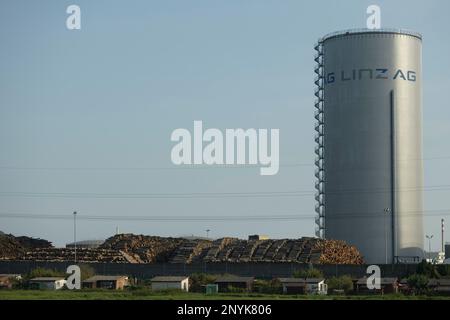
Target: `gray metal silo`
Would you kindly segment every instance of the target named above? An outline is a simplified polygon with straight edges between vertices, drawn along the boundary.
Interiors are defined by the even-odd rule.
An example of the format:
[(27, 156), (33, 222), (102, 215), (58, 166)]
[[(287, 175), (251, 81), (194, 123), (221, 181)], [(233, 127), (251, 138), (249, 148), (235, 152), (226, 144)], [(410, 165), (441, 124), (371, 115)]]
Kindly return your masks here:
[(421, 34), (396, 30), (381, 29), (377, 30), (355, 30), (333, 33), (319, 40), (315, 48), (317, 52), (316, 85), (316, 164), (317, 236), (344, 240), (358, 247), (368, 263), (391, 263), (398, 257), (423, 257), (422, 199), (423, 179), (422, 156), (422, 131), (421, 127), (422, 105)]

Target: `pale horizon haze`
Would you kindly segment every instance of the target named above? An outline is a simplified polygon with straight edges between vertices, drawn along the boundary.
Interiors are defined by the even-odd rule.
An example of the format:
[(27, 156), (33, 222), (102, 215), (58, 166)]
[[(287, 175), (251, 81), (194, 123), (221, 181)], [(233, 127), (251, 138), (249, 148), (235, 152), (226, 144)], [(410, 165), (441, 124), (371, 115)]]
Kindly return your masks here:
[[(423, 76), (424, 233), (433, 236), (432, 250), (440, 249), (440, 219), (444, 217), (450, 225), (450, 125), (450, 110), (447, 95), (450, 88), (449, 1), (417, 1), (286, 1), (264, 0), (232, 1), (146, 1), (102, 0), (44, 1), (5, 0), (0, 4), (0, 230), (6, 233), (44, 238), (60, 247), (73, 240), (72, 211), (78, 211), (77, 240), (105, 239), (115, 234), (117, 226), (121, 232), (165, 236), (206, 235), (207, 228), (211, 238), (227, 236), (246, 238), (251, 234), (263, 234), (273, 238), (294, 238), (314, 235), (314, 49), (316, 41), (327, 33), (366, 26), (366, 8), (373, 3), (381, 6), (381, 27), (414, 30), (423, 35)], [(236, 168), (179, 168), (171, 162), (170, 154), (174, 143), (169, 138), (175, 128), (193, 129), (193, 120), (202, 120), (205, 128), (276, 128), (280, 130), (280, 168), (277, 175), (260, 176), (259, 166)], [(81, 7), (81, 30), (68, 30), (66, 9), (71, 3)], [(185, 217), (184, 221), (155, 221), (123, 218), (135, 216)], [(192, 216), (217, 217), (216, 221), (195, 221)], [(266, 216), (272, 220), (245, 220), (249, 216)], [(67, 219), (47, 219), (43, 215), (67, 216)], [(280, 219), (297, 215), (298, 219)], [(220, 219), (232, 216), (240, 219)]]

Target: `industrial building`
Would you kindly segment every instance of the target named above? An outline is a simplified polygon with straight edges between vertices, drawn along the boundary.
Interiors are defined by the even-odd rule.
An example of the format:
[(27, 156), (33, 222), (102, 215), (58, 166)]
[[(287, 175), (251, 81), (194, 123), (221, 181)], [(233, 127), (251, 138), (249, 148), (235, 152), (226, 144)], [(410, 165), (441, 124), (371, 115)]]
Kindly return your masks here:
[(316, 173), (316, 235), (323, 238), (343, 240), (357, 247), (367, 263), (392, 263), (400, 260), (418, 262), (423, 256), (422, 191), (423, 187), (422, 146), (422, 36), (414, 32), (386, 29), (369, 30), (365, 29), (332, 33), (320, 39), (316, 47), (316, 93), (315, 111)]
[(92, 249), (99, 248), (104, 242), (104, 240), (82, 240), (84, 241), (79, 241), (66, 244), (66, 248), (75, 248), (75, 245), (77, 249), (82, 248), (88, 249)]
[(449, 259), (450, 257), (450, 243), (446, 243), (445, 246), (445, 259)]

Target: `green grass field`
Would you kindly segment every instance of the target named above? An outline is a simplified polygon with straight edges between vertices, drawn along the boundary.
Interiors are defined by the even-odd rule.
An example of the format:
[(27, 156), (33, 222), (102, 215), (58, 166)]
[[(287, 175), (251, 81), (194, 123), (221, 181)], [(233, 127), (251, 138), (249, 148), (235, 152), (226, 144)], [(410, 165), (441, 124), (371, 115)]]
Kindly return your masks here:
[(118, 291), (98, 290), (81, 290), (77, 291), (61, 290), (56, 291), (46, 290), (0, 290), (0, 300), (223, 300), (241, 300), (245, 299), (256, 300), (312, 300), (323, 299), (346, 300), (425, 300), (436, 299), (440, 300), (445, 299), (449, 301), (450, 297), (436, 296), (410, 296), (398, 295), (356, 296), (352, 295), (346, 296), (328, 296), (300, 295), (296, 296), (290, 295), (252, 294), (233, 293), (212, 295), (207, 295), (200, 293), (185, 293), (176, 291), (160, 292), (153, 292), (149, 290)]

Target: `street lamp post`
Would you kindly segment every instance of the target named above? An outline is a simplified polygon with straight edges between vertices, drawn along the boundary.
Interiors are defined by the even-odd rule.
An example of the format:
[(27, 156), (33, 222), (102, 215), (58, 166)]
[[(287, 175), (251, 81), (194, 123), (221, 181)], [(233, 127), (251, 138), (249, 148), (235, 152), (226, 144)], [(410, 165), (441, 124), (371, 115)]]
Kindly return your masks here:
[(388, 264), (388, 240), (387, 223), (387, 218), (390, 212), (390, 208), (385, 208), (384, 211), (384, 224), (385, 242), (385, 264)]
[(76, 218), (77, 212), (75, 211), (73, 212), (74, 222), (74, 226), (73, 224), (74, 230), (74, 261), (76, 264), (77, 260), (77, 251), (76, 234)]
[(426, 235), (426, 239), (427, 237), (429, 244), (428, 257), (431, 261), (431, 239), (432, 239), (434, 235)]

